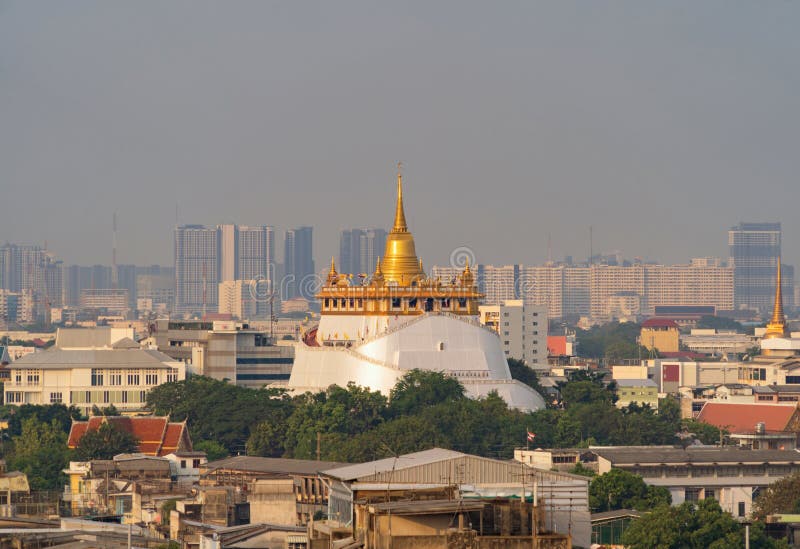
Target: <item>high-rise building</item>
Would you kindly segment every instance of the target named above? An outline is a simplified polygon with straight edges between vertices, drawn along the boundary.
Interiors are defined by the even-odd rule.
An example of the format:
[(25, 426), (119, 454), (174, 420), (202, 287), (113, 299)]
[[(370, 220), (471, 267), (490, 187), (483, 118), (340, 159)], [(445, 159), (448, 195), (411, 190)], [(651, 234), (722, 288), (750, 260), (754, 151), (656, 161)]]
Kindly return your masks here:
[(275, 280), (274, 241), (274, 232), (272, 226), (237, 226), (236, 265), (235, 280), (264, 280), (271, 281)]
[(730, 229), (728, 233), (730, 264), (734, 270), (734, 299), (736, 308), (745, 307), (754, 308), (764, 312), (771, 308), (775, 287), (775, 275), (781, 252), (781, 223), (748, 223), (742, 222)]
[(387, 233), (384, 229), (376, 228), (356, 228), (341, 231), (340, 238), (339, 268), (344, 273), (369, 273), (374, 269), (377, 259), (384, 255)]
[(285, 234), (284, 259), (284, 280), (280, 289), (281, 299), (290, 299), (296, 297), (302, 297), (312, 301), (318, 286), (315, 276), (315, 270), (313, 256), (313, 227), (305, 226), (294, 229), (287, 230)]
[(214, 228), (198, 225), (186, 225), (175, 228), (175, 246), (176, 310), (181, 313), (192, 313), (216, 311), (218, 307), (219, 282), (237, 280), (272, 280), (275, 268), (274, 259), (274, 234), (271, 226), (256, 226), (220, 225)]
[(180, 313), (203, 313), (217, 310), (218, 300), (219, 264), (219, 232), (217, 228), (210, 228), (200, 225), (185, 225), (176, 227), (174, 235), (174, 247), (176, 290), (176, 311)]
[(520, 269), (521, 265), (509, 265), (497, 267), (489, 265), (478, 265), (477, 270), (477, 279), (479, 291), (485, 295), (483, 303), (487, 305), (501, 305), (504, 301), (517, 299), (518, 293)]

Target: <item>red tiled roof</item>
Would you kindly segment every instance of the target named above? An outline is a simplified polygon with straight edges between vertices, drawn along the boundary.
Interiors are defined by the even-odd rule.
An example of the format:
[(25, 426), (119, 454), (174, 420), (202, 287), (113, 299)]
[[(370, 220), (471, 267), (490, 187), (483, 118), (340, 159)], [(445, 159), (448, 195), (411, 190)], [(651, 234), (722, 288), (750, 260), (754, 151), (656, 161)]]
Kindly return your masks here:
[(753, 432), (757, 423), (764, 422), (766, 431), (779, 432), (786, 431), (790, 420), (797, 410), (796, 406), (763, 404), (734, 404), (707, 402), (696, 419), (726, 430), (732, 433), (742, 433)]
[(186, 427), (185, 423), (170, 423), (168, 417), (145, 416), (141, 417), (113, 416), (108, 417), (94, 416), (85, 422), (74, 421), (72, 425), (68, 441), (68, 448), (76, 448), (85, 433), (90, 430), (95, 431), (105, 422), (112, 423), (115, 427), (130, 433), (139, 440), (138, 452), (154, 456), (163, 456), (173, 452), (178, 449), (191, 449), (191, 443), (187, 442), (190, 448), (180, 448)]
[(679, 325), (675, 321), (665, 318), (651, 318), (642, 323), (642, 328), (652, 328), (656, 327), (669, 328), (679, 328)]

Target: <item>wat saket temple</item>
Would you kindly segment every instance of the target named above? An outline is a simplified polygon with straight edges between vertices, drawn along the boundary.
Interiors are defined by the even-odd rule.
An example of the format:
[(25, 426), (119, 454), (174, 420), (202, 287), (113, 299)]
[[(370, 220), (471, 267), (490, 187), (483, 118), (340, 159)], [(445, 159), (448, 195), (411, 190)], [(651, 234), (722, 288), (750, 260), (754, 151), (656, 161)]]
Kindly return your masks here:
[(457, 378), (464, 386), (469, 396), (477, 398), (495, 391), (512, 406), (524, 410), (534, 410), (545, 407), (542, 397), (528, 386), (512, 379), (497, 333), (478, 323), (478, 306), (482, 295), (478, 292), (470, 265), (466, 264), (460, 276), (453, 280), (442, 280), (426, 277), (421, 260), (417, 257), (413, 235), (409, 232), (404, 211), (402, 175), (397, 173), (397, 198), (393, 228), (387, 237), (385, 257), (377, 262), (373, 273), (338, 273), (333, 259), (326, 281), (317, 296), (321, 304), (320, 323), (307, 332), (297, 347), (289, 387), (298, 392), (323, 390), (333, 384), (344, 386), (351, 382), (388, 394), (399, 378), (412, 369), (440, 371)]

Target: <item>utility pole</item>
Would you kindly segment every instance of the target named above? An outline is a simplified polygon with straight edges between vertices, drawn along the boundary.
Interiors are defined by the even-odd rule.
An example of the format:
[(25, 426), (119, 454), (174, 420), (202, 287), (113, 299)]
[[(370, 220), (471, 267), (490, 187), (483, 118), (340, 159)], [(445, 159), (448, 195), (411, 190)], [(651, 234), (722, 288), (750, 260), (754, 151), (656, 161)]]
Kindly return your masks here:
[(318, 431), (317, 434), (316, 456), (317, 461), (321, 461), (321, 432)]

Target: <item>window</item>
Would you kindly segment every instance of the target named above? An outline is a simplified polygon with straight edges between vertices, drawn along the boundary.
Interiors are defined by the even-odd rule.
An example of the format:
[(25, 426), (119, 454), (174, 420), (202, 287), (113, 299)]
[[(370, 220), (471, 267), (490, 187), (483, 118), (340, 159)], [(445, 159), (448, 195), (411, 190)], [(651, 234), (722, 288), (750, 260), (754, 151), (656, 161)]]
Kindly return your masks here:
[(103, 403), (109, 403), (110, 401), (110, 395), (109, 391), (103, 391)]
[(6, 403), (23, 403), (23, 392), (6, 392)]
[(158, 385), (158, 370), (145, 370), (145, 385)]
[(393, 309), (397, 309), (401, 308), (401, 299), (399, 298), (392, 298), (391, 301), (391, 308)]
[(738, 502), (738, 516), (740, 517), (744, 517), (745, 515), (745, 503), (743, 502)]
[(176, 368), (169, 368), (167, 372), (166, 379), (167, 382), (177, 382), (178, 380), (178, 369)]
[(800, 384), (800, 376), (786, 376), (786, 384)]
[(40, 381), (40, 370), (27, 370), (27, 385), (38, 385)]
[(180, 464), (181, 469), (186, 469), (186, 460), (182, 460), (181, 459)]
[(193, 459), (193, 468), (199, 468), (200, 466), (200, 459)]
[(122, 391), (121, 397), (121, 401), (123, 404), (128, 403), (128, 391)]
[(122, 385), (122, 374), (121, 370), (109, 370), (109, 385), (118, 386)]
[(15, 382), (17, 385), (21, 385), (22, 383), (22, 372), (19, 370), (15, 370)]
[(466, 308), (467, 302), (466, 298), (458, 298), (458, 303), (460, 308)]
[(418, 307), (418, 302), (417, 298), (411, 298), (408, 305), (409, 307), (409, 309), (417, 309)]
[(700, 494), (701, 488), (685, 488), (685, 501), (695, 503), (700, 500)]
[(104, 385), (104, 380), (103, 371), (98, 369), (91, 369), (91, 386), (100, 386)]
[(140, 383), (140, 375), (137, 371), (137, 373), (128, 373), (127, 378), (127, 384), (130, 385), (138, 386)]
[(51, 392), (50, 395), (50, 403), (53, 404), (58, 403), (62, 403), (63, 400), (61, 392)]

